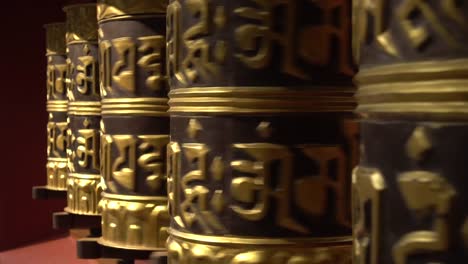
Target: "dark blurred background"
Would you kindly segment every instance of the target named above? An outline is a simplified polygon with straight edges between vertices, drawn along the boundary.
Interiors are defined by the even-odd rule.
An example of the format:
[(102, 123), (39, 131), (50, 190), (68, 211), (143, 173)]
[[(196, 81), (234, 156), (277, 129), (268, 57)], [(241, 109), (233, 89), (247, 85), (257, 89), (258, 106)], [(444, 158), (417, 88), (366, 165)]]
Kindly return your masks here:
[(52, 229), (52, 213), (63, 210), (66, 201), (36, 201), (31, 198), (32, 186), (46, 185), (46, 128), (47, 116), (46, 111), (45, 34), (43, 24), (63, 21), (65, 17), (61, 9), (63, 5), (89, 1), (48, 0), (32, 0), (22, 1), (8, 0), (2, 2), (0, 24), (3, 28), (0, 49), (2, 53), (0, 58), (1, 86), (3, 91), (0, 96), (0, 112), (4, 118), (0, 130), (0, 135), (2, 139), (0, 164), (3, 189), (0, 193), (0, 251), (28, 244), (61, 234)]

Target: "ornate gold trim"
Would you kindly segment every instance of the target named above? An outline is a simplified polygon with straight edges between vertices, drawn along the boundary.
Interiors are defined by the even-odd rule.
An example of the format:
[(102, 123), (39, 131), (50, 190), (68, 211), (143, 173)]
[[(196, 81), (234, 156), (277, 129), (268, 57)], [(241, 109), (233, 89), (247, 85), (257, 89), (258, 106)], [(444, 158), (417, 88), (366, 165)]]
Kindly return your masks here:
[(47, 112), (68, 112), (68, 107), (59, 107), (51, 106), (47, 106)]
[(67, 158), (62, 158), (48, 157), (47, 159), (48, 161), (63, 162), (68, 162)]
[(75, 40), (70, 42), (69, 41), (68, 46), (79, 44), (85, 44), (98, 45), (98, 40), (93, 40), (89, 41), (85, 40)]
[(103, 198), (107, 198), (113, 200), (127, 201), (136, 202), (148, 202), (167, 203), (168, 199), (167, 197), (157, 196), (136, 196), (130, 195), (114, 194), (103, 192), (102, 195)]
[(97, 17), (100, 22), (106, 19), (132, 15), (157, 14), (165, 14), (167, 7), (167, 1), (159, 0), (98, 0), (97, 11)]
[(147, 97), (149, 98), (143, 97), (139, 97), (137, 98), (110, 98), (102, 99), (102, 104), (118, 104), (122, 103), (129, 104), (133, 104), (133, 103), (137, 104), (141, 103), (142, 104), (152, 104), (163, 105), (167, 105), (168, 99), (166, 98), (157, 98)]
[(114, 99), (102, 99), (102, 115), (129, 115), (152, 116), (167, 116), (168, 104), (167, 106), (168, 98), (118, 98)]
[(47, 188), (53, 190), (61, 190), (65, 191), (67, 190), (66, 185), (68, 170), (67, 165), (67, 159), (58, 160), (57, 158), (48, 158), (48, 161), (46, 165), (47, 173)]
[(169, 94), (169, 112), (173, 113), (186, 112), (192, 113), (217, 114), (236, 114), (269, 113), (326, 112), (350, 112), (354, 111), (356, 104), (352, 96), (356, 90), (352, 87), (346, 88), (323, 87), (317, 88), (313, 87), (297, 89), (284, 87), (204, 87), (202, 88), (188, 88), (172, 90)]
[(468, 59), (453, 59), (455, 60), (436, 61), (414, 62), (371, 67), (362, 68), (355, 78), (356, 83), (360, 85), (367, 85), (375, 83), (402, 82), (435, 80), (442, 79), (463, 79), (467, 77), (468, 71)]
[(101, 183), (101, 178), (99, 174), (89, 174), (69, 173), (67, 181), (67, 206), (64, 210), (70, 213), (82, 215), (99, 215), (98, 206), (100, 199), (100, 194), (102, 190)]
[(77, 4), (65, 6), (63, 9), (66, 13), (67, 18), (66, 23), (67, 27), (66, 40), (67, 45), (77, 43), (81, 43), (91, 41), (97, 41), (98, 37), (97, 12), (97, 8), (96, 4), (92, 3), (87, 3), (85, 4)]
[(187, 240), (181, 237), (177, 238), (170, 236), (167, 243), (168, 255), (168, 263), (175, 264), (189, 263), (193, 259), (205, 264), (240, 264), (244, 263), (259, 264), (269, 263), (282, 264), (305, 263), (317, 263), (352, 264), (352, 248), (350, 242), (344, 245), (312, 246), (306, 244), (270, 245), (265, 246), (252, 244), (250, 245), (231, 244), (227, 243), (222, 245), (216, 244), (195, 243)]
[(69, 173), (68, 176), (68, 178), (86, 179), (90, 179), (99, 180), (101, 179), (101, 175), (99, 174), (93, 174), (75, 173)]
[(101, 201), (99, 204), (102, 216), (102, 236), (99, 241), (100, 244), (112, 247), (139, 250), (159, 250), (164, 248), (167, 237), (167, 229), (169, 225), (170, 218), (167, 208), (167, 197), (147, 197), (109, 194), (103, 191)]
[(80, 101), (82, 102), (69, 102), (68, 109), (68, 115), (85, 116), (100, 116), (101, 114), (101, 102), (86, 101), (86, 102)]
[(68, 101), (64, 100), (54, 100), (56, 101), (48, 100), (46, 104), (46, 110), (49, 112), (67, 112), (68, 110)]
[(46, 30), (46, 56), (59, 55), (66, 55), (66, 43), (65, 39), (66, 33), (66, 24), (61, 22), (62, 23), (55, 23), (45, 24), (44, 27)]
[(431, 119), (468, 119), (468, 59), (440, 61), (432, 61), (382, 66), (369, 69), (363, 69), (356, 78), (360, 90), (355, 94), (359, 104), (357, 111), (367, 117), (379, 116), (406, 115), (416, 118), (427, 118), (429, 114)]
[(440, 80), (409, 82), (395, 82), (378, 84), (364, 85), (359, 89), (356, 95), (358, 98), (367, 102), (387, 102), (391, 100), (397, 102), (414, 100), (416, 96), (420, 100), (443, 101), (463, 100), (468, 99), (468, 78), (466, 79)]
[(165, 16), (165, 14), (146, 14), (144, 15), (125, 15), (114, 17), (109, 18), (105, 19), (99, 21), (98, 24), (101, 24), (106, 23), (112, 21), (119, 21), (126, 20), (152, 18), (159, 17), (164, 18)]
[(468, 119), (468, 102), (452, 102), (446, 103), (424, 102), (416, 102), (412, 103), (392, 103), (370, 104), (359, 105), (357, 111), (367, 117), (383, 116), (387, 115), (392, 116), (395, 114), (402, 115), (410, 115), (416, 118), (423, 119), (427, 118), (444, 120), (449, 119), (461, 119), (465, 120)]
[(292, 238), (288, 237), (278, 238), (268, 238), (228, 236), (212, 236), (189, 233), (178, 231), (172, 228), (169, 229), (169, 234), (173, 237), (197, 243), (215, 244), (250, 245), (260, 245), (264, 246), (285, 245), (305, 245), (303, 244), (312, 245), (320, 245), (334, 243), (352, 243), (352, 236), (338, 237), (310, 238)]

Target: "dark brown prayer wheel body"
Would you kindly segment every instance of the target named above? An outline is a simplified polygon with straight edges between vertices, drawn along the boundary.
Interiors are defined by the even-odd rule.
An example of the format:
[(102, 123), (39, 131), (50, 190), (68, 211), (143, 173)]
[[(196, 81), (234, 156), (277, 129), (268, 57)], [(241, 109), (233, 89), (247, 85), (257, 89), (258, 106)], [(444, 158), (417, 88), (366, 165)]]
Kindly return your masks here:
[(354, 107), (352, 78), (355, 69), (351, 61), (351, 1), (238, 1), (174, 0), (168, 5), (167, 60), (170, 87), (171, 141), (168, 146), (168, 192), (171, 223), (168, 251), (170, 264), (196, 263), (351, 263), (351, 225), (350, 194), (351, 170), (357, 162), (357, 124), (353, 118)]
[(165, 75), (165, 15), (167, 3), (157, 0), (147, 0), (123, 1), (103, 0), (98, 2), (99, 39), (102, 97), (102, 173), (105, 186), (101, 201), (102, 219), (102, 236), (100, 240), (101, 245), (119, 248), (141, 250), (159, 250), (164, 249), (169, 221), (167, 209), (167, 199), (165, 169), (166, 146), (169, 141), (169, 118), (167, 112), (167, 79)]
[(464, 188), (467, 184), (468, 161), (466, 151), (468, 144), (466, 135), (468, 124), (467, 78), (468, 74), (468, 1), (427, 1), (393, 0), (372, 2), (360, 0), (355, 2), (355, 54), (360, 61), (361, 67), (356, 79), (359, 85), (357, 96), (359, 105), (358, 110), (363, 118), (361, 125), (362, 145), (361, 161), (353, 176), (354, 208), (354, 264), (381, 264), (466, 263), (468, 259), (468, 195)]

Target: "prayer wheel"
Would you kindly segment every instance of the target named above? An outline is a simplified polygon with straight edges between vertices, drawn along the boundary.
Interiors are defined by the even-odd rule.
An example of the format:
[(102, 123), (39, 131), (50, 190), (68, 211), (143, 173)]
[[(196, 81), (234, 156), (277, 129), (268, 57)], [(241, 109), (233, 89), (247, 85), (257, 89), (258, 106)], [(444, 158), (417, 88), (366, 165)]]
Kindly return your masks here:
[(129, 1), (107, 0), (99, 0), (98, 5), (99, 43), (101, 76), (102, 116), (101, 158), (102, 174), (105, 185), (100, 206), (102, 213), (102, 237), (98, 242), (104, 246), (135, 250), (164, 250), (169, 222), (167, 207), (167, 194), (165, 172), (166, 146), (169, 141), (169, 123), (167, 99), (167, 81), (165, 69), (165, 61), (166, 1), (154, 0), (133, 0)]
[(261, 264), (265, 263), (351, 263), (351, 170), (357, 164), (358, 127), (353, 115), (355, 105), (352, 78), (355, 71), (351, 51), (351, 1), (305, 1), (293, 0), (277, 1), (171, 0), (167, 14), (167, 67), (170, 91), (171, 141), (168, 146), (167, 167), (169, 207), (171, 218), (170, 236), (168, 240), (168, 260), (170, 264), (201, 263)]
[(46, 31), (47, 81), (47, 110), (48, 114), (47, 133), (47, 189), (57, 191), (66, 191), (67, 169), (67, 158), (66, 153), (68, 144), (67, 133), (67, 111), (68, 105), (66, 89), (66, 75), (67, 71), (66, 58), (66, 44), (65, 40), (66, 28), (65, 23), (45, 24)]
[(68, 109), (68, 136), (69, 142), (68, 155), (67, 207), (65, 211), (72, 214), (89, 215), (98, 215), (98, 205), (102, 188), (100, 182), (100, 137), (101, 103), (99, 84), (98, 43), (97, 31), (98, 33), (96, 4), (79, 4), (64, 7), (67, 17), (67, 67), (68, 77), (67, 81)]
[(354, 2), (354, 52), (360, 63), (360, 71), (356, 78), (359, 87), (357, 92), (358, 110), (362, 117), (361, 128), (362, 143), (360, 164), (353, 173), (354, 263), (365, 264), (468, 263), (468, 194), (464, 188), (468, 183), (465, 173), (468, 169), (468, 157), (465, 153), (468, 146), (468, 45), (468, 2), (451, 0), (437, 1), (418, 1), (406, 0), (370, 1), (359, 0)]

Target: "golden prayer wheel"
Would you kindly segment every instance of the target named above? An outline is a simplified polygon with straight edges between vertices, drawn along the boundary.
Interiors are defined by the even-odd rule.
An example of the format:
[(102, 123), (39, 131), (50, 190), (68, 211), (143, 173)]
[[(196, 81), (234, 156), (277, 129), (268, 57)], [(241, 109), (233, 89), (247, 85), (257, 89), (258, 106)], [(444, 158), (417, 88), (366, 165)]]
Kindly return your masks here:
[(45, 24), (46, 31), (47, 61), (47, 111), (49, 116), (47, 126), (47, 189), (52, 190), (66, 191), (67, 169), (67, 161), (66, 152), (68, 144), (67, 135), (67, 110), (68, 104), (66, 92), (66, 56), (65, 37), (66, 27), (64, 23)]
[(468, 171), (468, 96), (468, 2), (451, 0), (437, 1), (421, 1), (403, 0), (373, 1), (357, 0), (354, 4), (354, 44), (355, 56), (360, 62), (360, 71), (356, 78), (359, 87), (357, 92), (358, 112), (362, 115), (361, 130), (362, 137), (361, 160), (353, 175), (354, 249), (354, 263), (363, 264), (468, 263), (468, 194), (464, 188), (468, 183), (466, 175)]
[(167, 209), (167, 199), (165, 170), (166, 146), (169, 141), (169, 118), (167, 112), (167, 87), (165, 73), (165, 14), (167, 5), (165, 1), (149, 0), (120, 1), (114, 0), (100, 0), (98, 6), (99, 42), (101, 75), (102, 115), (101, 162), (103, 179), (105, 184), (100, 207), (102, 214), (102, 236), (99, 243), (105, 246), (135, 250), (164, 250), (169, 220)]
[(168, 243), (168, 260), (170, 264), (199, 263), (257, 263), (351, 263), (351, 225), (350, 194), (351, 172), (358, 159), (358, 128), (353, 115), (355, 105), (352, 78), (355, 70), (351, 57), (351, 0), (326, 1), (271, 1), (171, 0), (167, 15), (167, 66), (170, 87), (171, 141), (168, 147), (168, 191), (171, 220)]
[(67, 65), (68, 77), (67, 81), (68, 109), (69, 142), (68, 155), (68, 167), (69, 171), (67, 183), (67, 206), (65, 210), (69, 213), (85, 215), (98, 215), (98, 204), (102, 190), (100, 182), (100, 137), (101, 101), (99, 85), (98, 42), (97, 30), (98, 32), (96, 4), (81, 4), (64, 7), (67, 17), (67, 32), (66, 36), (67, 46)]

